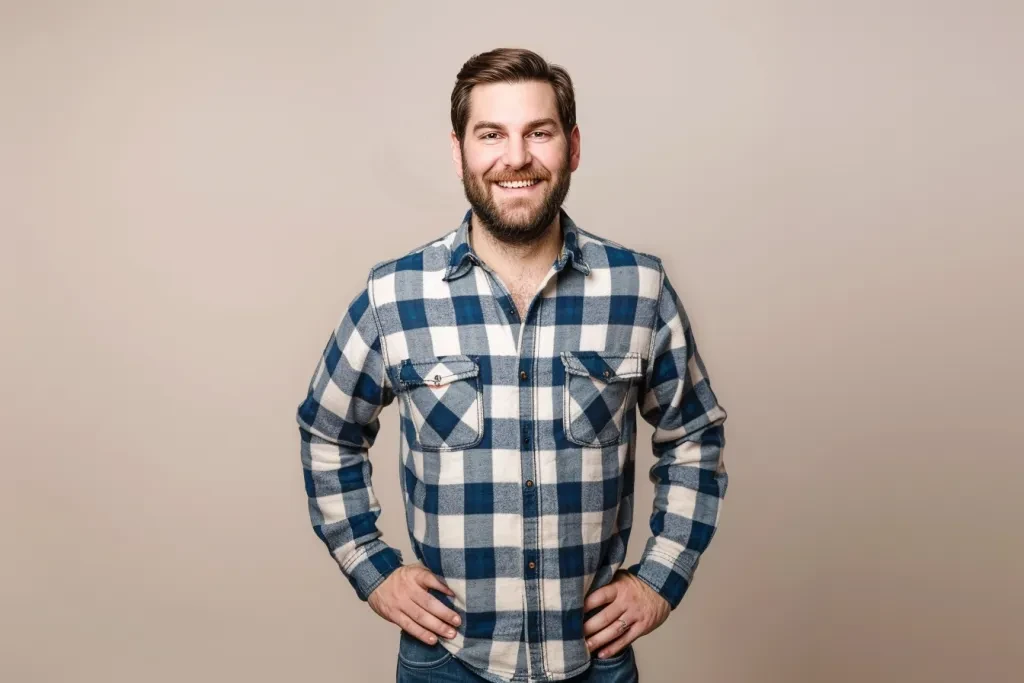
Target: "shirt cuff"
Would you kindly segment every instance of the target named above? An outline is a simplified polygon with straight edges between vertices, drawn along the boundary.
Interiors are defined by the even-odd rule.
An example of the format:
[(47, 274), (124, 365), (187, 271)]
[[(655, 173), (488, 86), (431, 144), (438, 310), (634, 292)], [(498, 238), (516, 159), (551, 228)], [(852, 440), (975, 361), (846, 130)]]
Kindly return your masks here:
[(627, 571), (646, 583), (667, 601), (672, 611), (679, 605), (692, 580), (692, 574), (682, 572), (673, 564), (659, 559), (652, 554), (648, 554), (637, 563), (628, 567)]
[(401, 553), (378, 539), (369, 544), (363, 557), (353, 566), (348, 568), (343, 572), (355, 590), (360, 600), (365, 602), (374, 589), (392, 573), (402, 565)]

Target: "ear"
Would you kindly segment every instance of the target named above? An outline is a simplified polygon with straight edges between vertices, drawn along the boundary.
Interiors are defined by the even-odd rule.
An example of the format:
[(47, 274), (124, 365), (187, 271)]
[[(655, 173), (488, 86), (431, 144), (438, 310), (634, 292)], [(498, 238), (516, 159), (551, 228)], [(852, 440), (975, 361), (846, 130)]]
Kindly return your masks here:
[(580, 162), (581, 148), (581, 140), (579, 126), (577, 123), (573, 129), (569, 137), (570, 153), (570, 170), (575, 171), (578, 167)]
[(463, 176), (462, 153), (458, 138), (453, 130), (450, 135), (452, 159), (457, 175), (461, 180)]

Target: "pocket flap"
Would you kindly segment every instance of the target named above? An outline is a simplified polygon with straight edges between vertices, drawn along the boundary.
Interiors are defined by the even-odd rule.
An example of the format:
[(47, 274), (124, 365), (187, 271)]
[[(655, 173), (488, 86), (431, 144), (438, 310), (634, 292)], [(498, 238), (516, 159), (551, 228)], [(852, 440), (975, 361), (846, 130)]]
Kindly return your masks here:
[(409, 359), (403, 360), (399, 373), (399, 377), (403, 384), (409, 386), (423, 385), (436, 386), (442, 386), (461, 379), (477, 376), (479, 372), (479, 368), (475, 360), (465, 355), (449, 355), (430, 359), (417, 360)]
[(560, 356), (567, 372), (577, 375), (590, 377), (605, 382), (611, 382), (628, 381), (642, 376), (641, 363), (641, 357), (639, 352), (627, 352), (623, 353), (588, 351), (561, 351)]

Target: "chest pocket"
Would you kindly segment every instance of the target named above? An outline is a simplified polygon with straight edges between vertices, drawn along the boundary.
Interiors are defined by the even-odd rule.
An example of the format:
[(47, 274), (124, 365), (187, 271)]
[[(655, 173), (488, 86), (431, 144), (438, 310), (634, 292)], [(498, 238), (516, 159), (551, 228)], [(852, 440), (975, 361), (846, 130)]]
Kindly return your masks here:
[(615, 353), (611, 352), (579, 351), (574, 352), (562, 351), (560, 355), (566, 373), (563, 394), (563, 430), (568, 441), (581, 446), (598, 447), (620, 443), (623, 439), (625, 414), (631, 389), (642, 376), (640, 352)]
[(483, 404), (478, 365), (471, 357), (463, 355), (448, 355), (424, 360), (403, 359), (399, 372), (408, 411), (416, 431), (417, 440), (423, 450), (439, 451), (465, 449), (476, 445), (481, 441), (483, 433)]

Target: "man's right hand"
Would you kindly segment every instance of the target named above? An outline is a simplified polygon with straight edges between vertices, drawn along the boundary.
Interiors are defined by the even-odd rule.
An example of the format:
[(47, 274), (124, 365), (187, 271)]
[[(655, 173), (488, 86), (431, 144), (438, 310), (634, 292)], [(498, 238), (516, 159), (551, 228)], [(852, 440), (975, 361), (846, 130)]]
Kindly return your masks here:
[(460, 617), (436, 598), (428, 593), (428, 588), (434, 588), (454, 597), (453, 592), (439, 577), (421, 565), (405, 565), (395, 570), (369, 594), (368, 601), (370, 607), (381, 617), (396, 624), (411, 635), (430, 645), (436, 644), (438, 636), (452, 638), (456, 633), (451, 625), (459, 626)]

